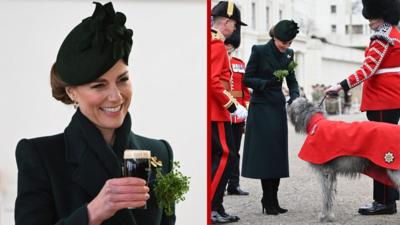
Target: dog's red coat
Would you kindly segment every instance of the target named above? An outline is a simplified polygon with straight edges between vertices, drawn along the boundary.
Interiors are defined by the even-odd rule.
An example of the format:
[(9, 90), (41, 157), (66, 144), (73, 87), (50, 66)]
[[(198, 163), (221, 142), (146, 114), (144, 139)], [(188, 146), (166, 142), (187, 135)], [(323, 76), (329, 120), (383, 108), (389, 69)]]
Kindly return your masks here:
[(394, 186), (392, 182), (387, 175), (384, 169), (400, 170), (400, 126), (382, 122), (373, 122), (369, 121), (355, 122), (348, 122), (327, 120), (321, 113), (317, 113), (310, 120), (307, 127), (307, 137), (299, 153), (300, 158), (308, 162), (315, 164), (323, 164), (338, 157), (345, 156), (354, 156), (366, 158), (375, 164), (368, 169), (365, 174), (385, 184)]

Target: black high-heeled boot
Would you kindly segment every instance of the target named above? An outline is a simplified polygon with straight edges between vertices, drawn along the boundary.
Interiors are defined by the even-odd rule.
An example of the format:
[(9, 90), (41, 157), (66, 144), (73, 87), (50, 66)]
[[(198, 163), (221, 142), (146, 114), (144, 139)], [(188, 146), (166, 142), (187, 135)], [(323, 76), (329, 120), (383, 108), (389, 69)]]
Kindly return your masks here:
[(278, 215), (279, 213), (275, 207), (273, 199), (273, 187), (271, 181), (266, 179), (262, 179), (261, 182), (262, 182), (263, 196), (261, 200), (263, 214), (265, 213), (268, 215)]
[(279, 204), (278, 197), (278, 189), (280, 181), (280, 179), (275, 179), (277, 180), (273, 181), (273, 203), (277, 211), (282, 214), (282, 213), (286, 213), (288, 210), (284, 208), (281, 208)]
[(264, 213), (268, 215), (277, 215), (280, 213), (277, 211), (278, 210), (274, 208), (273, 203), (270, 199), (270, 201), (266, 200), (267, 199), (263, 197), (261, 200), (262, 206), (262, 211), (263, 215)]
[(284, 208), (281, 208), (279, 204), (277, 197), (275, 200), (274, 198), (274, 204), (277, 211), (282, 214), (288, 212), (288, 210)]

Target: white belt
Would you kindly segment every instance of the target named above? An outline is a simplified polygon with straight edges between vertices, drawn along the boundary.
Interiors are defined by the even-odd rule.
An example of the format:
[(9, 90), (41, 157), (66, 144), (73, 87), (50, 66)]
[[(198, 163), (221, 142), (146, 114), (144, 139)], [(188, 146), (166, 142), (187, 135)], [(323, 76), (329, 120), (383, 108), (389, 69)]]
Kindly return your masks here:
[(380, 69), (375, 72), (375, 74), (391, 73), (399, 73), (400, 71), (400, 67), (393, 67), (391, 68), (386, 68)]

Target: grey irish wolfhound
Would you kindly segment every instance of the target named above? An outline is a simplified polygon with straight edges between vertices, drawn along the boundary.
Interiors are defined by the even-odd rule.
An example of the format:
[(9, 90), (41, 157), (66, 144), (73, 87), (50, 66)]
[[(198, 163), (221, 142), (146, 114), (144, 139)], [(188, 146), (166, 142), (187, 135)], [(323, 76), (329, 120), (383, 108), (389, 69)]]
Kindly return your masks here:
[[(342, 175), (351, 178), (356, 178), (372, 164), (372, 162), (365, 158), (350, 156), (342, 156), (334, 159), (323, 164), (317, 164), (309, 163), (311, 167), (315, 170), (319, 178), (321, 184), (323, 199), (322, 212), (319, 218), (320, 222), (332, 222), (336, 220), (332, 209), (336, 191), (336, 179), (337, 175)], [(304, 98), (297, 98), (288, 108), (288, 115), (291, 122), (294, 126), (296, 133), (307, 134), (307, 125), (311, 117), (316, 113), (323, 113), (322, 109), (315, 106), (306, 99)], [(387, 173), (392, 181), (400, 187), (400, 171), (386, 169)]]

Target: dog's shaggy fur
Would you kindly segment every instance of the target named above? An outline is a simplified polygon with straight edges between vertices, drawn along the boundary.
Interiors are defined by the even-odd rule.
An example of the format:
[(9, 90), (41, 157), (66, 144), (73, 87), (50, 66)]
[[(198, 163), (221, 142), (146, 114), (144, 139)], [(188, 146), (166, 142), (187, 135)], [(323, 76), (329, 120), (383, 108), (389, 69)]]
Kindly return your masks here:
[[(332, 209), (336, 190), (336, 175), (343, 175), (352, 178), (357, 178), (372, 162), (364, 158), (358, 157), (342, 156), (334, 159), (324, 164), (314, 164), (310, 163), (310, 165), (318, 175), (321, 183), (323, 199), (323, 203), (322, 212), (320, 216), (320, 222), (332, 222), (336, 220)], [(288, 108), (288, 115), (291, 122), (294, 126), (296, 132), (299, 133), (307, 134), (307, 125), (311, 118), (316, 113), (324, 113), (320, 108), (315, 106), (304, 98), (297, 98)], [(388, 175), (394, 183), (400, 186), (400, 171), (387, 170)]]

